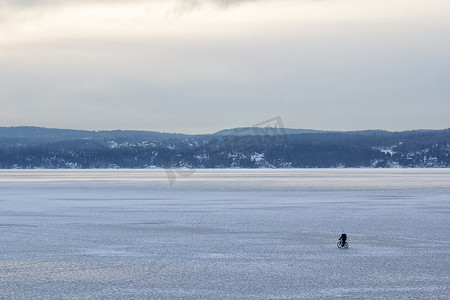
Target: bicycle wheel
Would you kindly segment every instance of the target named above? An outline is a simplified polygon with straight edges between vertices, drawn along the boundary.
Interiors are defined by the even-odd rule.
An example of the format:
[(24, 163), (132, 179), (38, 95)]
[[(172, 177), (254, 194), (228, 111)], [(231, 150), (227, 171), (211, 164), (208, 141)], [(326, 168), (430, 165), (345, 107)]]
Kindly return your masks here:
[(346, 249), (348, 249), (348, 243), (346, 241), (343, 247)]
[(342, 247), (341, 242), (338, 242), (337, 245), (338, 248), (341, 248)]

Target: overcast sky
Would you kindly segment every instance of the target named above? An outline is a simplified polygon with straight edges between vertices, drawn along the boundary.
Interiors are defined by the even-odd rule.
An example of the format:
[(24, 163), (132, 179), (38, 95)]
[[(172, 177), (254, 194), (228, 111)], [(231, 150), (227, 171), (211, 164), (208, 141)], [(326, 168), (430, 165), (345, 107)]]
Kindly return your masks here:
[(337, 130), (383, 129), (400, 130), (425, 128), (438, 129), (450, 127), (450, 1), (444, 0), (177, 0), (0, 0), (0, 126), (28, 125), (61, 128), (88, 129), (137, 129), (191, 133), (210, 133), (222, 129), (255, 124), (280, 115), (286, 127)]

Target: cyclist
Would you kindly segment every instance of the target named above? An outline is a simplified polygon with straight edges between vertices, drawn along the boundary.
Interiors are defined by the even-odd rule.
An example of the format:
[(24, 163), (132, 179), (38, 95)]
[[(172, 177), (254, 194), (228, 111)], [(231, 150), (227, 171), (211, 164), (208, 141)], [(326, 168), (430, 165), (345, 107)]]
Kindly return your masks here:
[(340, 240), (342, 246), (344, 246), (346, 242), (347, 239), (347, 235), (344, 233), (342, 233), (339, 239), (339, 242)]

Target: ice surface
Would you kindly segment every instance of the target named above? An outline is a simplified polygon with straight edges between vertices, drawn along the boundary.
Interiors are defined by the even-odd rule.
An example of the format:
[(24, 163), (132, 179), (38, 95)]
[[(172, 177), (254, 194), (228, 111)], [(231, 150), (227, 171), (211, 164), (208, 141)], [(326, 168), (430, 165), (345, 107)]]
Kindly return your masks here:
[[(121, 299), (125, 298), (186, 299), (256, 299), (373, 298), (389, 299), (410, 298), (448, 298), (450, 277), (450, 169), (383, 169), (293, 170), (198, 170), (190, 177), (178, 177), (171, 186), (163, 170), (62, 170), (0, 171), (0, 299)], [(342, 227), (347, 231), (350, 248), (345, 250), (335, 247)]]

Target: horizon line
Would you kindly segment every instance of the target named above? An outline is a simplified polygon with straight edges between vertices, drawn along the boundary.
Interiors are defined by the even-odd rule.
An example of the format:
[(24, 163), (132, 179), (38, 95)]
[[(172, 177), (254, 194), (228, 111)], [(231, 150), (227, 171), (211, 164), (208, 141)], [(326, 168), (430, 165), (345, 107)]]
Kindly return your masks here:
[(345, 133), (356, 132), (375, 131), (390, 132), (395, 133), (417, 131), (439, 131), (446, 130), (450, 129), (450, 127), (437, 129), (421, 128), (401, 130), (373, 129), (340, 130), (315, 129), (307, 128), (301, 128), (261, 126), (246, 126), (220, 129), (220, 130), (210, 133), (191, 133), (173, 132), (163, 131), (144, 129), (86, 129), (64, 128), (50, 127), (30, 125), (20, 125), (18, 126), (0, 126), (0, 128), (35, 128), (53, 130), (68, 130), (75, 131), (98, 132), (109, 132), (120, 131), (143, 132), (149, 132), (165, 134), (184, 135), (213, 135), (219, 133), (223, 131), (231, 130), (261, 128), (287, 130), (314, 131), (310, 133)]

